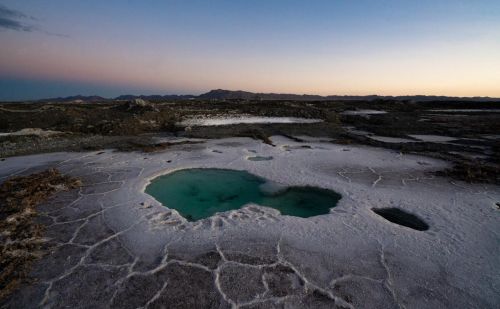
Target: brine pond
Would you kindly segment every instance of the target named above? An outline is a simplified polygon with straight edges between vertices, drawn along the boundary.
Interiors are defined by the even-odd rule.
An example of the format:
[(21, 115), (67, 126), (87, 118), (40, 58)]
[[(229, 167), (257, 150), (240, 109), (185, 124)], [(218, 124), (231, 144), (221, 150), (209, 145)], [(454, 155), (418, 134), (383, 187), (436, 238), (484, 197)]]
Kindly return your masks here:
[(244, 171), (220, 169), (183, 169), (155, 178), (146, 188), (145, 192), (152, 196), (166, 207), (177, 210), (181, 215), (189, 221), (195, 221), (212, 216), (216, 213), (242, 208), (246, 204), (252, 203), (277, 209), (281, 214), (306, 218), (329, 213), (330, 208), (334, 207), (341, 198), (340, 194), (330, 190), (312, 187), (287, 187), (272, 182)]

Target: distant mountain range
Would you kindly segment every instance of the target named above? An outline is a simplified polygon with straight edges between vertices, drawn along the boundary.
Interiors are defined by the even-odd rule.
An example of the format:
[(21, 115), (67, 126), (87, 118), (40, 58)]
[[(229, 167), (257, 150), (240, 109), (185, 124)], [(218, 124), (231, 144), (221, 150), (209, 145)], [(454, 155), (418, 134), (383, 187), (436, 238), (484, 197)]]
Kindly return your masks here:
[(106, 98), (98, 96), (83, 96), (79, 95), (75, 96), (54, 98), (38, 100), (40, 102), (98, 102), (121, 101), (126, 101), (133, 100), (138, 98), (151, 101), (174, 100), (272, 100), (305, 101), (345, 101), (350, 100), (354, 101), (393, 100), (418, 102), (435, 101), (468, 101), (487, 102), (500, 101), (500, 98), (482, 97), (459, 97), (418, 95), (414, 96), (387, 96), (369, 95), (363, 96), (341, 95), (331, 95), (327, 96), (313, 95), (308, 95), (269, 93), (256, 93), (238, 90), (239, 91), (216, 89), (200, 95), (122, 95), (115, 98)]
[(113, 98), (106, 98), (99, 96), (86, 96), (79, 95), (75, 96), (63, 97), (52, 98), (37, 100), (39, 102), (81, 102), (94, 103), (99, 102), (122, 101), (128, 101), (136, 99), (142, 99), (151, 101), (172, 100), (185, 100), (197, 98), (197, 96), (191, 95), (121, 95), (117, 97)]
[(380, 99), (415, 101), (448, 101), (452, 100), (469, 101), (500, 101), (500, 98), (480, 97), (459, 97), (437, 96), (427, 96), (423, 95), (409, 96), (389, 96), (367, 95), (363, 96), (341, 95), (331, 95), (327, 96), (313, 95), (308, 95), (268, 93), (257, 93), (242, 91), (236, 91), (217, 89), (198, 96), (195, 98), (207, 100), (281, 100), (304, 101), (330, 101), (361, 100), (368, 101)]
[(62, 97), (36, 100), (39, 102), (79, 102), (77, 101), (86, 102), (99, 102), (109, 100), (111, 99), (109, 99), (98, 96), (87, 96), (78, 95), (74, 96)]
[(140, 96), (132, 95), (122, 95), (117, 97), (116, 96), (115, 100), (133, 100), (138, 98), (146, 100), (185, 100), (197, 98), (193, 95), (138, 95)]

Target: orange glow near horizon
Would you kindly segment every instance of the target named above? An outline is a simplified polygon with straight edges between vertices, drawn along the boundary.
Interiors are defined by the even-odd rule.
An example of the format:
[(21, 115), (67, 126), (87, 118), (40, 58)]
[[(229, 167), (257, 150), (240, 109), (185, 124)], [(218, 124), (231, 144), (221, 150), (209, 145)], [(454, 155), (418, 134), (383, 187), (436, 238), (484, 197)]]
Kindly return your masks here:
[[(426, 11), (412, 24), (385, 9), (389, 19), (397, 19), (407, 31), (394, 30), (390, 24), (374, 15), (369, 16), (375, 24), (351, 24), (351, 20), (343, 16), (337, 16), (345, 26), (339, 30), (334, 25), (314, 24), (312, 20), (283, 19), (274, 24), (276, 16), (261, 17), (266, 24), (254, 30), (259, 24), (238, 25), (249, 21), (227, 15), (217, 16), (219, 24), (213, 29), (200, 21), (191, 28), (168, 23), (160, 15), (157, 23), (149, 24), (142, 16), (141, 27), (130, 25), (120, 19), (110, 20), (104, 14), (95, 22), (102, 26), (88, 25), (88, 19), (60, 21), (71, 34), (67, 37), (52, 36), (37, 32), (0, 31), (0, 38), (3, 42), (0, 57), (0, 79), (11, 79), (82, 83), (82, 90), (85, 83), (127, 89), (142, 89), (160, 94), (171, 93), (184, 93), (199, 94), (214, 89), (242, 90), (256, 92), (332, 95), (427, 95), (500, 97), (500, 41), (496, 39), (500, 34), (493, 21), (460, 23), (456, 21), (441, 22), (439, 16), (434, 20), (429, 17), (430, 13)], [(321, 4), (310, 18), (322, 13), (318, 8), (334, 6), (326, 2)], [(196, 16), (203, 20), (208, 7)], [(92, 5), (88, 6), (88, 14), (96, 14)], [(280, 28), (282, 24), (292, 28), (297, 32)], [(362, 17), (358, 16), (357, 23), (363, 23)], [(330, 22), (326, 14), (322, 20)], [(137, 3), (137, 8), (146, 9)]]

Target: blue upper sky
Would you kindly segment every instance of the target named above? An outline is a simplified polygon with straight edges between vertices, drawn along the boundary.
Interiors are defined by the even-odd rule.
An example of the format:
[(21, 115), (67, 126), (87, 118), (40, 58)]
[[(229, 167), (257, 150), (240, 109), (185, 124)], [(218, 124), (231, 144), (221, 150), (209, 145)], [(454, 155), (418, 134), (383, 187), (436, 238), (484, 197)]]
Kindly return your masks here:
[(240, 89), (252, 91), (333, 94), (436, 94), (466, 96), (500, 96), (500, 1), (486, 0), (467, 1), (461, 0), (379, 1), (349, 0), (311, 1), (284, 0), (182, 1), (54, 0), (50, 1), (28, 0), (0, 0), (0, 100), (23, 99), (80, 94), (111, 96), (127, 93), (191, 93), (196, 94), (215, 88)]

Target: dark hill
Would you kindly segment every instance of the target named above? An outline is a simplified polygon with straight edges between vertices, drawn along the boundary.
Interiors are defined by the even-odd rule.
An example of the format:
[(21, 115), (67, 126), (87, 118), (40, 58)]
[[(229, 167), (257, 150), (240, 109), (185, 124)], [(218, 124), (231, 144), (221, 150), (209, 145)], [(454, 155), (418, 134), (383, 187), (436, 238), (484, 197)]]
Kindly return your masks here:
[(212, 90), (197, 97), (198, 99), (211, 100), (279, 100), (302, 101), (334, 101), (343, 100), (341, 101), (356, 100), (370, 101), (377, 100), (387, 100), (410, 101), (416, 102), (445, 101), (456, 101), (483, 102), (500, 101), (498, 98), (482, 97), (459, 97), (437, 96), (427, 96), (423, 95), (407, 96), (388, 96), (368, 95), (364, 96), (334, 95), (327, 96), (313, 95), (308, 95), (268, 93), (255, 93), (238, 90), (234, 91), (228, 90), (218, 89), (216, 90)]
[(85, 102), (89, 103), (108, 102), (116, 100), (119, 101), (132, 101), (136, 99), (142, 99), (147, 101), (158, 102), (170, 100), (193, 100), (197, 99), (202, 100), (235, 100), (256, 101), (260, 100), (265, 101), (277, 100), (288, 101), (363, 101), (386, 100), (397, 101), (420, 102), (500, 102), (500, 98), (480, 97), (463, 97), (431, 96), (420, 95), (410, 96), (388, 96), (368, 95), (364, 96), (336, 95), (322, 96), (318, 95), (270, 93), (256, 93), (238, 90), (234, 91), (232, 90), (216, 89), (198, 96), (192, 95), (121, 95), (115, 98), (106, 98), (99, 96), (83, 96), (81, 95), (37, 100), (40, 102)]

